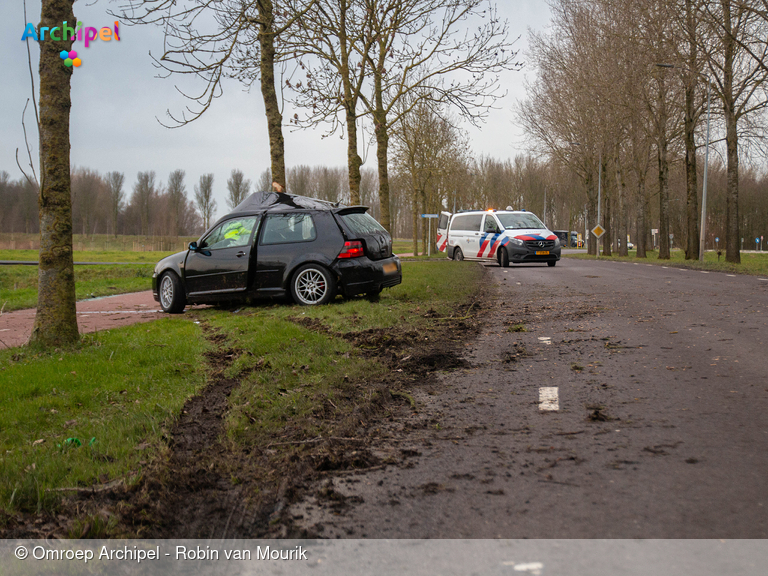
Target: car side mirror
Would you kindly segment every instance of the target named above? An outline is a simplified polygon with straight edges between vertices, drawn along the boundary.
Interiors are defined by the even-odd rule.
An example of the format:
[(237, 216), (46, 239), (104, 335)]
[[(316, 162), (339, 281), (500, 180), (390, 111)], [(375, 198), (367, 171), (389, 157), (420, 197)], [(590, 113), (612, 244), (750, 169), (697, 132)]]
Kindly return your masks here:
[(192, 241), (194, 242), (190, 242), (189, 246), (189, 250), (191, 250), (197, 252), (199, 249), (196, 241)]

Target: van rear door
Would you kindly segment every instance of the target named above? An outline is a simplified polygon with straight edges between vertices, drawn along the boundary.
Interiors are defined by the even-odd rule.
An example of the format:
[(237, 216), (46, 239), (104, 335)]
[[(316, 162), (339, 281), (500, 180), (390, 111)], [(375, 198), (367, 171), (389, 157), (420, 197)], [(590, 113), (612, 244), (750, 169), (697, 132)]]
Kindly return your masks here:
[(438, 251), (445, 252), (448, 240), (448, 230), (450, 219), (452, 214), (448, 212), (441, 212), (439, 218), (437, 227), (436, 244)]

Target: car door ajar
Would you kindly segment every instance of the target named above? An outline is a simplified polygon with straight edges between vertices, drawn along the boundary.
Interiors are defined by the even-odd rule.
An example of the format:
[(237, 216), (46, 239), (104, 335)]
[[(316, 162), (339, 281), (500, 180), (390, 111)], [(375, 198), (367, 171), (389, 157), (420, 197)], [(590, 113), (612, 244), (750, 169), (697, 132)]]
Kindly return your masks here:
[(317, 240), (317, 232), (313, 218), (311, 214), (302, 212), (293, 212), (282, 214), (267, 214), (263, 224), (259, 242), (256, 262), (255, 287), (258, 292), (263, 295), (278, 294), (283, 291), (283, 281), (287, 269), (300, 255), (309, 251), (313, 242)]
[(187, 294), (193, 296), (200, 294), (209, 294), (245, 291), (248, 287), (248, 270), (254, 235), (259, 223), (259, 216), (242, 216), (229, 219), (218, 226), (202, 240), (197, 250), (189, 250), (185, 265), (185, 278)]

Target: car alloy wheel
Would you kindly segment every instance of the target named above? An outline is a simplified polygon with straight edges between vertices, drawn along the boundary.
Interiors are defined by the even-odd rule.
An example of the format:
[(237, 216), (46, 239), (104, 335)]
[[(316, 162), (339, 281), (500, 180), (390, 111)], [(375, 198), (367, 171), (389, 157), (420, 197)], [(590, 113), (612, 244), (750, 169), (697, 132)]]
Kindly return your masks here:
[(309, 265), (299, 269), (294, 278), (292, 284), (292, 292), (295, 299), (299, 304), (306, 305), (311, 305), (324, 304), (332, 300), (335, 294), (335, 288), (333, 279), (330, 273), (324, 267)]
[(160, 289), (160, 298), (161, 306), (166, 310), (170, 308), (172, 304), (173, 300), (174, 292), (173, 281), (169, 274), (165, 274), (162, 279)]
[(167, 313), (174, 314), (182, 312), (186, 305), (186, 295), (180, 281), (179, 277), (172, 271), (167, 271), (161, 277), (158, 290), (162, 309)]

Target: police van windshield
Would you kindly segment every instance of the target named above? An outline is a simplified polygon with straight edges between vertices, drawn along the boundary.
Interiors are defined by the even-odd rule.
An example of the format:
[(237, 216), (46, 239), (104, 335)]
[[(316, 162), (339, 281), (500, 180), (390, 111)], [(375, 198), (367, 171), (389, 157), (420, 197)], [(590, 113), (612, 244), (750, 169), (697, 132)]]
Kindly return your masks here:
[(495, 214), (505, 229), (541, 229), (545, 228), (544, 224), (534, 215), (532, 213), (518, 214), (509, 213), (505, 214)]

